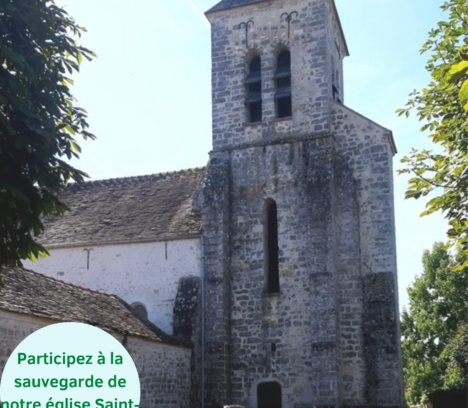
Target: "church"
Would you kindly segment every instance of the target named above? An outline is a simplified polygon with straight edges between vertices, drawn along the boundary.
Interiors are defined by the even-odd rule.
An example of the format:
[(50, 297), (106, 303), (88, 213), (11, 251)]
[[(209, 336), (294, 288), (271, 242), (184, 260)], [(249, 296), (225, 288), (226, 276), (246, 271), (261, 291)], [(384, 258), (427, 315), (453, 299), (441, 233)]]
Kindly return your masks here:
[(223, 0), (206, 12), (212, 31), (212, 148), (206, 168), (137, 177), (95, 181), (69, 186), (61, 199), (71, 207), (63, 218), (47, 218), (42, 239), (52, 256), (27, 266), (44, 275), (66, 283), (118, 296), (131, 307), (135, 315), (193, 346), (192, 353), (183, 354), (189, 359), (190, 401), (178, 406), (213, 408), (236, 404), (249, 408), (397, 408), (404, 407), (399, 325), (392, 162), (396, 150), (392, 132), (344, 105), (343, 60), (349, 53), (334, 0)]

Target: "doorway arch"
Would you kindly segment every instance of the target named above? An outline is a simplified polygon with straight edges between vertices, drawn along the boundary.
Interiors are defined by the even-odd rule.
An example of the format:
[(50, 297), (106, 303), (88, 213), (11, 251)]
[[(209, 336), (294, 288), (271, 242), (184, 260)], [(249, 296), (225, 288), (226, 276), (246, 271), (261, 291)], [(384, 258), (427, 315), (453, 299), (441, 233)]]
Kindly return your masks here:
[(257, 408), (282, 408), (282, 391), (281, 386), (278, 382), (272, 381), (270, 382), (265, 382), (258, 384), (257, 389)]

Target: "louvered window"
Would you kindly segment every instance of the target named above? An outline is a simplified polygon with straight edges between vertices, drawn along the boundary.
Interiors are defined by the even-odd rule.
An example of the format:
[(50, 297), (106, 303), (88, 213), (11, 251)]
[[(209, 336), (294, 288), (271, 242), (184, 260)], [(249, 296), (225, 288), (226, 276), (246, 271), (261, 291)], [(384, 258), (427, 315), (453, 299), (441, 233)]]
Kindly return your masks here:
[(291, 60), (290, 51), (284, 50), (277, 56), (277, 68), (274, 76), (276, 92), (275, 91), (276, 111), (277, 118), (292, 117), (292, 104), (291, 81)]
[(247, 110), (248, 122), (253, 123), (262, 121), (262, 106), (261, 83), (261, 59), (258, 55), (257, 57), (253, 58), (249, 66), (249, 72), (245, 80), (245, 85), (247, 92), (247, 96), (245, 102)]

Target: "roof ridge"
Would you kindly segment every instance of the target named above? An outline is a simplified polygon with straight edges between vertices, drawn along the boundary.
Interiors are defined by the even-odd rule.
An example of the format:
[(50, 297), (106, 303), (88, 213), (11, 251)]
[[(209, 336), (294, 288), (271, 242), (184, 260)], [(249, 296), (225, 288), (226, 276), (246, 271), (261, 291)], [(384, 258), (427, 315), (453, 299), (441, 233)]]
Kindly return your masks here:
[(34, 271), (30, 269), (22, 268), (18, 268), (4, 267), (0, 269), (0, 276), (2, 273), (2, 269), (8, 269), (15, 274), (18, 269), (24, 272), (28, 272), (34, 275), (38, 275), (42, 278), (53, 281), (62, 285), (80, 289), (87, 292), (99, 294), (103, 295), (117, 299), (122, 300), (121, 298), (114, 294), (85, 287), (71, 283), (63, 281), (53, 277)]
[(141, 175), (111, 178), (107, 179), (87, 180), (81, 183), (74, 182), (69, 184), (66, 188), (77, 188), (82, 187), (88, 185), (106, 185), (113, 184), (117, 185), (123, 182), (134, 181), (142, 181), (150, 179), (166, 177), (171, 175), (184, 174), (199, 172), (206, 170), (206, 166), (201, 167), (196, 167), (170, 171)]

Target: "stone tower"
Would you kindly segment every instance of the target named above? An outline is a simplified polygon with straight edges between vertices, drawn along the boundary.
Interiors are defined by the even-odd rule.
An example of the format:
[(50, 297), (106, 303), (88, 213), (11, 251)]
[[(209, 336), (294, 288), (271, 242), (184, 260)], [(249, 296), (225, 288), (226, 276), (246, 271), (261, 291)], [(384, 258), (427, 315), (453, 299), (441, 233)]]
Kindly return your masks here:
[(402, 407), (403, 389), (400, 357), (392, 167), (395, 146), (391, 132), (343, 105), (342, 61), (349, 53), (333, 0), (223, 0), (206, 13), (212, 27), (213, 148), (203, 186), (202, 214), (204, 249), (204, 331), (202, 335), (203, 390), (206, 408), (238, 403), (250, 408), (351, 407)]

